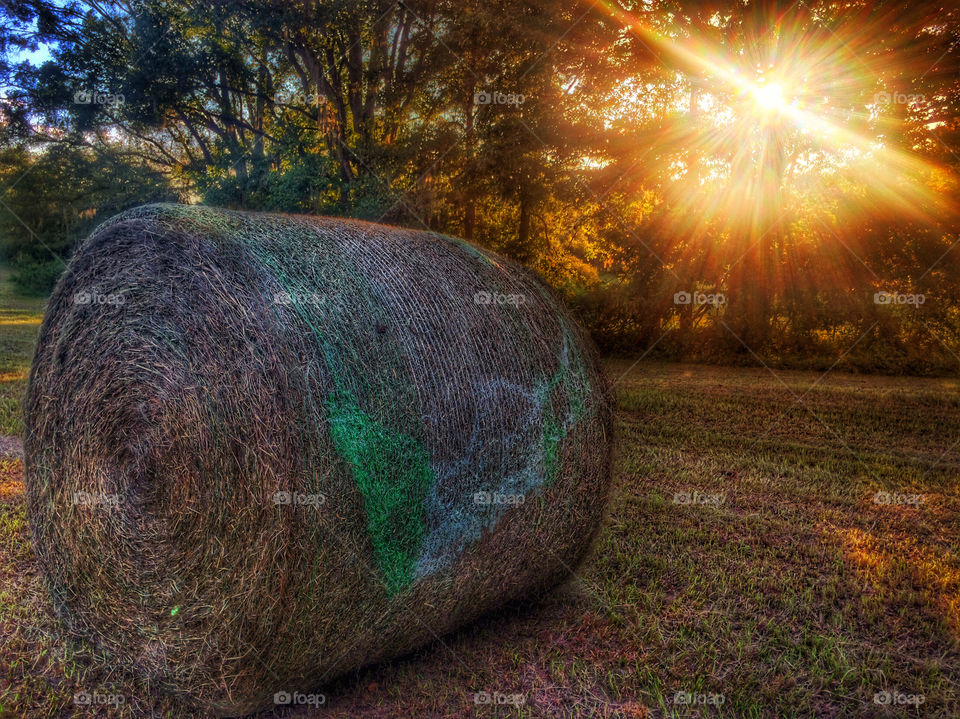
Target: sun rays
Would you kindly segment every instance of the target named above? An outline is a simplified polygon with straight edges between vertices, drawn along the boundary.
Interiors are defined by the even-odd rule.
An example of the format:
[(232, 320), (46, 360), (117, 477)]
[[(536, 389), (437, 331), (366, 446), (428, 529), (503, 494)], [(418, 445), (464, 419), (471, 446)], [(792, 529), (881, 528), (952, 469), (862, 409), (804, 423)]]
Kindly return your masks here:
[[(926, 223), (950, 194), (931, 191), (930, 182), (937, 169), (916, 152), (888, 140), (898, 128), (884, 113), (894, 99), (921, 104), (923, 97), (884, 92), (886, 80), (857, 52), (857, 37), (870, 32), (865, 27), (835, 28), (819, 22), (801, 7), (737, 36), (729, 18), (714, 16), (696, 32), (681, 25), (657, 28), (626, 12), (609, 0), (600, 0), (605, 12), (628, 28), (634, 39), (651, 49), (677, 98), (672, 123), (663, 129), (663, 147), (672, 149), (673, 156), (661, 153), (673, 187), (668, 190), (704, 223), (723, 224), (730, 233), (758, 237), (797, 205), (831, 213), (832, 217), (864, 215), (879, 208), (896, 209)], [(649, 83), (646, 90), (628, 95), (624, 101), (638, 118), (652, 114), (635, 109), (652, 101)]]

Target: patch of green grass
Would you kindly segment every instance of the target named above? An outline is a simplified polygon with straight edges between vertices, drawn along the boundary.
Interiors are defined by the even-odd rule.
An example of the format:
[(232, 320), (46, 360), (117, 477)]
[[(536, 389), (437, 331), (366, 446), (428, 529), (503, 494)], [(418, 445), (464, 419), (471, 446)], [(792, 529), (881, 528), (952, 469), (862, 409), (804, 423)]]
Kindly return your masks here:
[(12, 270), (0, 264), (0, 434), (20, 434), (22, 430), (22, 403), (26, 387), (26, 382), (45, 306), (47, 300), (18, 295), (14, 290), (10, 279)]
[[(566, 586), (499, 612), (407, 657), (360, 671), (325, 686), (325, 708), (287, 712), (281, 716), (340, 718), (361, 716), (502, 717), (954, 717), (960, 715), (960, 412), (957, 380), (896, 378), (747, 369), (610, 361), (618, 404), (614, 475), (608, 515), (591, 554)], [(196, 717), (149, 684), (110, 665), (82, 642), (70, 640), (53, 616), (30, 550), (17, 461), (0, 461), (0, 716), (89, 716), (72, 702), (78, 691), (121, 692), (126, 706), (100, 709), (98, 716)], [(475, 693), (523, 698), (521, 706), (475, 704)], [(921, 706), (876, 703), (875, 698), (907, 699), (922, 696)]]

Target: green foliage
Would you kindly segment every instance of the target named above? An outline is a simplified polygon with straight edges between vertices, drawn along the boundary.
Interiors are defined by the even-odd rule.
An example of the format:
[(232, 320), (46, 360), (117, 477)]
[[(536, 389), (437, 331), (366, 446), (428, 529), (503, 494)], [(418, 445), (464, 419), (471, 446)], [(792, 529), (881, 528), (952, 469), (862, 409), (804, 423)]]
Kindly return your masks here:
[(31, 294), (48, 294), (65, 265), (74, 244), (89, 233), (100, 221), (126, 208), (152, 201), (176, 199), (177, 195), (162, 174), (143, 165), (117, 156), (61, 145), (54, 145), (34, 153), (19, 145), (0, 150), (0, 181), (6, 189), (0, 205), (0, 255), (14, 267), (13, 283), (22, 291)]
[[(17, 137), (49, 142), (50, 171), (13, 186), (15, 209), (36, 238), (8, 219), (1, 240), (5, 256), (47, 261), (51, 250), (65, 258), (72, 243), (105, 214), (158, 195), (144, 189), (170, 183), (214, 206), (348, 216), (428, 229), (472, 240), (528, 265), (564, 294), (603, 348), (616, 351), (654, 350), (668, 356), (778, 362), (811, 354), (835, 359), (866, 333), (871, 346), (904, 346), (925, 332), (942, 336), (931, 362), (917, 362), (919, 347), (867, 365), (888, 368), (945, 367), (960, 350), (960, 254), (950, 251), (960, 232), (960, 214), (951, 201), (960, 187), (960, 160), (952, 150), (960, 136), (960, 14), (933, 4), (887, 0), (863, 5), (860, 15), (833, 1), (795, 4), (776, 17), (757, 2), (676, 3), (621, 7), (643, 22), (601, 3), (585, 10), (556, 0), (437, 3), (422, 0), (216, 4), (138, 0), (127, 5), (61, 7), (27, 3), (0, 8), (0, 37), (11, 47), (53, 41), (53, 60), (39, 67), (5, 67), (9, 85), (1, 143), (22, 154)], [(867, 144), (882, 143), (888, 160), (831, 161), (848, 144), (788, 123), (762, 123), (745, 108), (749, 93), (724, 86), (724, 62), (749, 70), (772, 63), (794, 73), (808, 112)], [(917, 313), (892, 312), (871, 302), (875, 291), (923, 292), (931, 300)], [(722, 292), (729, 301), (717, 312), (673, 303), (675, 292)], [(735, 132), (727, 133), (714, 116), (726, 108), (736, 116)], [(697, 104), (707, 93), (721, 103), (708, 112)], [(97, 101), (75, 102), (77, 93), (101, 92)], [(95, 159), (76, 160), (89, 145), (96, 149)], [(908, 104), (888, 101), (897, 96), (920, 98)]]
[(27, 257), (13, 263), (14, 270), (11, 277), (14, 288), (20, 293), (27, 296), (42, 297), (49, 294), (64, 268), (63, 264), (57, 259), (44, 262)]

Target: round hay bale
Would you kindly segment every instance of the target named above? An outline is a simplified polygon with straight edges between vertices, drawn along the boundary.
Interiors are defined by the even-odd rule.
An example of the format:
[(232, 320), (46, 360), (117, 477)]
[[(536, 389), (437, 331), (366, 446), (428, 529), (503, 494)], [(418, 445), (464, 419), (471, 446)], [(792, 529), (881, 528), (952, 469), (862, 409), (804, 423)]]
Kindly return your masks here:
[(149, 205), (110, 219), (80, 246), (50, 300), (30, 377), (26, 407), (25, 456), (28, 510), (36, 553), (60, 617), (115, 659), (212, 714), (239, 715), (272, 706), (276, 692), (313, 689), (342, 673), (410, 651), (506, 602), (543, 591), (567, 576), (584, 554), (601, 517), (609, 483), (611, 405), (590, 345), (550, 293), (520, 267), (458, 239), (357, 221), (237, 212), (177, 205)]

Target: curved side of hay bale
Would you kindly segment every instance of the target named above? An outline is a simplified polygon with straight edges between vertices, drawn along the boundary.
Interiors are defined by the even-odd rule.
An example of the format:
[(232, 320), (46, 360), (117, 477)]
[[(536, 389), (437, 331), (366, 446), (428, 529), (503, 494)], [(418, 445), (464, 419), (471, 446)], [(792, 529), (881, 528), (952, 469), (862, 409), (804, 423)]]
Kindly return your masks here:
[(162, 686), (219, 715), (241, 714), (269, 706), (276, 691), (312, 688), (344, 671), (407, 652), (512, 599), (548, 588), (567, 575), (583, 555), (602, 514), (609, 478), (610, 407), (595, 358), (584, 338), (550, 293), (518, 266), (453, 238), (353, 221), (237, 212), (152, 204), (107, 221), (79, 248), (49, 303), (28, 387), (25, 443), (28, 509), (36, 552), (59, 613), (68, 624)]

